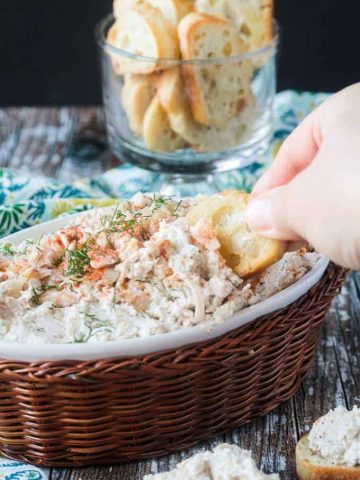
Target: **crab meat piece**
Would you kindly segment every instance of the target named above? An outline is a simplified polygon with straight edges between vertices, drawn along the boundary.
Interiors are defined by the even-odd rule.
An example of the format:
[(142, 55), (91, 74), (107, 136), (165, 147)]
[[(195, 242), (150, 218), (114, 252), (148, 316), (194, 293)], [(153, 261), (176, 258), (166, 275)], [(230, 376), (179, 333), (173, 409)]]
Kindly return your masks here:
[(99, 269), (111, 266), (117, 264), (119, 260), (117, 252), (111, 249), (103, 249), (95, 248), (90, 251), (88, 255), (90, 259), (90, 266), (95, 269)]

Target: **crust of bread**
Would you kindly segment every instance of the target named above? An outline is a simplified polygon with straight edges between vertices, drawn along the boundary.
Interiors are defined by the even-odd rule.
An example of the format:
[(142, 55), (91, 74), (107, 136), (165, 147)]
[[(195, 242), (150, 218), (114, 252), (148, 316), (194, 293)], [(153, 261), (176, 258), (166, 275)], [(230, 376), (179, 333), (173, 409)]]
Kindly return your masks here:
[(304, 436), (298, 443), (296, 447), (296, 469), (299, 480), (360, 480), (360, 466), (356, 467), (335, 466), (327, 465), (324, 461), (318, 460), (317, 462), (317, 457), (313, 455), (308, 446), (308, 437)]
[(124, 75), (124, 84), (121, 95), (122, 104), (127, 116), (129, 127), (136, 135), (141, 136), (143, 132), (143, 122), (145, 113), (156, 93), (157, 74), (151, 74), (147, 75)]
[(245, 214), (250, 195), (246, 193), (233, 190), (228, 190), (214, 197), (206, 198), (191, 208), (186, 217), (190, 225), (194, 225), (201, 219), (205, 219), (209, 222), (215, 233), (221, 245), (220, 252), (226, 261), (227, 265), (233, 269), (240, 277), (247, 277), (262, 271), (281, 258), (285, 250), (285, 243), (280, 241), (263, 238), (248, 228), (245, 219)]
[(246, 137), (249, 133), (256, 114), (256, 109), (251, 94), (245, 99), (246, 107), (238, 116), (231, 119), (227, 124), (222, 127), (208, 127), (197, 123), (193, 117), (191, 106), (187, 96), (181, 70), (177, 68), (165, 71), (160, 74), (158, 85), (158, 92), (159, 98), (163, 107), (167, 113), (173, 130), (187, 142), (198, 152), (212, 152), (225, 150), (236, 146), (243, 142)]
[[(244, 98), (248, 96), (251, 87), (252, 71), (251, 62), (247, 60), (242, 62), (237, 61), (215, 64), (202, 65), (192, 64), (184, 65), (183, 69), (186, 86), (190, 97), (194, 117), (197, 122), (209, 126), (222, 126), (231, 118), (235, 116), (245, 108)], [(182, 57), (186, 60), (231, 57), (245, 52), (247, 48), (230, 21), (198, 12), (193, 12), (186, 16), (180, 23), (178, 29)]]
[(184, 140), (175, 133), (172, 129), (166, 112), (163, 108), (157, 96), (155, 96), (151, 102), (145, 114), (143, 124), (143, 135), (144, 141), (148, 149), (161, 152), (170, 152), (186, 146)]
[[(176, 28), (168, 21), (158, 9), (144, 3), (140, 3), (135, 5), (127, 10), (125, 14), (118, 17), (114, 28), (110, 28), (108, 35), (108, 41), (113, 45), (118, 48), (133, 54), (159, 59), (178, 59), (180, 54), (178, 37)], [(118, 70), (124, 74), (128, 73), (137, 74), (148, 74), (160, 69), (164, 69), (164, 66), (155, 62), (133, 59), (118, 55), (113, 55), (114, 59), (118, 65)]]

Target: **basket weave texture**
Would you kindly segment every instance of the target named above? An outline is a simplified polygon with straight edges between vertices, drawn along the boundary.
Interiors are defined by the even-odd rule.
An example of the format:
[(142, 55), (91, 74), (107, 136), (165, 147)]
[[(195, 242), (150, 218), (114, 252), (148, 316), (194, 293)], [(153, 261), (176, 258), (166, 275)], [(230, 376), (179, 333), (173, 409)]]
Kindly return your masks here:
[(323, 318), (343, 280), (345, 271), (331, 264), (320, 282), (303, 296), (288, 307), (266, 316), (216, 339), (176, 349), (134, 358), (91, 361), (62, 361), (29, 363), (0, 360), (0, 455), (44, 466), (79, 466), (109, 464), (158, 456), (186, 448), (201, 440), (226, 431), (267, 413), (294, 395), (311, 366)]

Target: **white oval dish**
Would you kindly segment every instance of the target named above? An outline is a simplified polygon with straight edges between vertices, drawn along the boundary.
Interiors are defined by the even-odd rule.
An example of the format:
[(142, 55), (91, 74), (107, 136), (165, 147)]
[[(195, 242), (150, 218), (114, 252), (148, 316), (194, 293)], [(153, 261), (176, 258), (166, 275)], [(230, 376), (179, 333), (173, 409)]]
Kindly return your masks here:
[[(82, 344), (39, 344), (33, 345), (8, 342), (0, 342), (0, 358), (25, 362), (67, 360), (94, 360), (115, 357), (139, 356), (173, 348), (181, 347), (188, 344), (214, 339), (234, 329), (251, 322), (260, 317), (290, 305), (320, 281), (329, 263), (328, 257), (321, 256), (314, 268), (298, 281), (284, 290), (261, 302), (237, 312), (224, 323), (215, 327), (211, 331), (207, 331), (198, 326), (184, 328), (177, 331), (141, 338), (126, 339), (102, 343)], [(57, 219), (34, 226), (3, 238), (3, 242), (10, 241), (17, 244), (29, 238), (36, 238), (66, 226), (78, 215), (83, 214), (77, 214), (69, 217)]]

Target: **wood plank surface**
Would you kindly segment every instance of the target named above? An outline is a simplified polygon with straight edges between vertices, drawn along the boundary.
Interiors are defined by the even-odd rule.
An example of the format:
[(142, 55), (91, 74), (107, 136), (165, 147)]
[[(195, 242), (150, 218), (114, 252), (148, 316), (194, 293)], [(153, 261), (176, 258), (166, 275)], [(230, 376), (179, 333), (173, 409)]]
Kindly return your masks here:
[[(313, 369), (295, 397), (268, 415), (225, 435), (199, 444), (196, 448), (156, 460), (99, 468), (71, 469), (51, 469), (48, 477), (53, 480), (142, 480), (144, 474), (166, 471), (174, 467), (176, 463), (199, 451), (205, 450), (225, 441), (251, 449), (258, 464), (267, 472), (279, 472), (283, 480), (295, 480), (294, 449), (299, 437), (307, 432), (315, 420), (330, 409), (338, 405), (352, 406), (360, 402), (360, 274), (352, 274), (348, 278), (340, 296), (335, 300), (328, 314), (319, 344)], [(0, 110), (0, 165), (15, 168), (25, 173), (40, 174), (64, 180), (96, 175), (119, 163), (106, 146), (102, 112), (96, 108), (64, 108), (58, 109), (39, 109), (29, 108)]]

